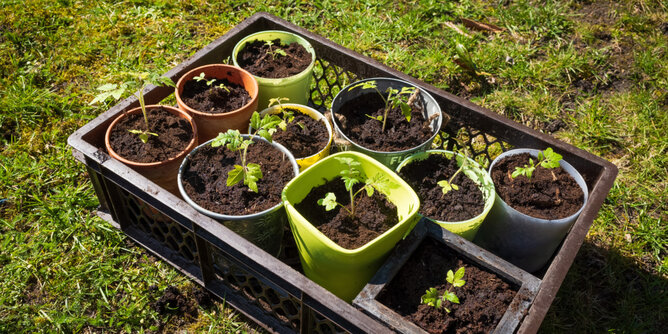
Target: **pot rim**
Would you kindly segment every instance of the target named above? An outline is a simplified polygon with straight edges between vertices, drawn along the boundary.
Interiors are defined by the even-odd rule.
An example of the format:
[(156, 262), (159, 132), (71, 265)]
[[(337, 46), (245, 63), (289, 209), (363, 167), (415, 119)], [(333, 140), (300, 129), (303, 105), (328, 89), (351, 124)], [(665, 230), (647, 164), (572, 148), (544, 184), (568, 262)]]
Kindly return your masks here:
[[(255, 77), (249, 72), (240, 67), (224, 64), (210, 64), (206, 65), (200, 66), (189, 71), (180, 77), (176, 84), (174, 95), (179, 106), (183, 106), (187, 112), (202, 116), (206, 116), (209, 117), (233, 115), (244, 112), (247, 107), (258, 101), (259, 91), (259, 85)], [(253, 79), (251, 81), (255, 90), (254, 96), (251, 96), (251, 100), (246, 104), (239, 108), (234, 110), (222, 113), (212, 113), (199, 111), (189, 106), (180, 98), (186, 82), (192, 80), (198, 73), (196, 72), (203, 72), (206, 74), (208, 69), (215, 68), (218, 67), (225, 68), (234, 71), (240, 72), (242, 76), (246, 76)], [(242, 84), (242, 85), (247, 92), (246, 86)]]
[[(196, 153), (199, 149), (211, 143), (216, 138), (214, 138), (194, 148), (184, 159), (179, 168), (177, 179), (179, 191), (186, 202), (198, 211), (212, 218), (219, 220), (225, 220), (232, 221), (256, 219), (279, 209), (284, 205), (282, 199), (278, 204), (260, 212), (243, 215), (227, 215), (211, 211), (200, 206), (190, 198), (183, 187), (182, 176), (183, 173), (191, 156)], [(287, 156), (293, 168), (294, 173), (293, 180), (299, 173), (299, 168), (292, 154), (283, 146), (275, 142), (269, 142), (265, 139), (259, 136), (252, 136), (254, 141), (258, 139), (269, 143), (274, 146)], [(249, 134), (241, 134), (244, 139), (251, 137)]]
[[(497, 194), (495, 195), (501, 203), (510, 211), (528, 219), (531, 219), (539, 223), (544, 223), (561, 224), (566, 223), (578, 217), (586, 205), (588, 198), (588, 187), (584, 179), (576, 168), (571, 165), (564, 159), (559, 162), (564, 171), (571, 175), (582, 190), (584, 195), (583, 203), (579, 210), (573, 214), (563, 218), (555, 219), (547, 219), (530, 216), (517, 210), (504, 201), (502, 197)], [(488, 169), (488, 173), (491, 178), (491, 171), (497, 162), (506, 157), (523, 153), (529, 153), (532, 157), (536, 157), (541, 150), (530, 148), (515, 148), (502, 153), (493, 160)], [(565, 168), (562, 167), (566, 166), (575, 171), (575, 175)], [(578, 182), (579, 179), (583, 182)]]
[[(324, 148), (313, 154), (305, 157), (294, 158), (297, 160), (306, 160), (315, 157), (319, 155), (330, 147), (333, 140), (333, 131), (331, 126), (324, 115), (313, 108), (305, 105), (293, 103), (284, 103), (280, 105), (276, 105), (267, 108), (263, 110), (259, 113), (261, 117), (267, 113), (278, 114), (279, 112), (278, 108), (283, 107), (290, 107), (295, 108), (301, 113), (311, 117), (315, 120), (325, 124), (328, 134), (328, 139), (327, 143)], [(304, 112), (303, 109), (310, 110), (311, 114)], [(250, 123), (249, 126), (249, 134), (251, 130)], [(317, 118), (314, 118), (313, 115), (317, 115)]]
[(110, 156), (129, 166), (140, 167), (154, 167), (166, 164), (176, 160), (181, 159), (196, 147), (198, 134), (196, 125), (192, 117), (186, 112), (174, 107), (163, 105), (153, 104), (151, 105), (146, 105), (147, 115), (150, 109), (162, 108), (167, 110), (174, 115), (176, 115), (185, 119), (189, 122), (193, 131), (193, 136), (186, 147), (177, 155), (166, 160), (147, 163), (136, 162), (125, 158), (121, 156), (111, 148), (110, 139), (111, 130), (124, 118), (130, 115), (143, 112), (142, 111), (140, 106), (126, 111), (117, 116), (107, 128), (105, 135), (105, 146)]
[(415, 146), (408, 149), (396, 151), (379, 151), (368, 148), (350, 139), (342, 130), (341, 125), (339, 125), (337, 119), (334, 115), (334, 110), (330, 107), (332, 114), (332, 122), (337, 133), (341, 134), (344, 139), (352, 144), (353, 144), (375, 154), (401, 154), (408, 153), (424, 145), (429, 142), (433, 141), (438, 134), (442, 125), (443, 119), (443, 112), (438, 104), (431, 94), (427, 92), (424, 88), (401, 79), (385, 77), (376, 77), (360, 80), (352, 83), (346, 86), (339, 91), (332, 101), (332, 107), (335, 101), (340, 98), (340, 96), (346, 92), (354, 85), (364, 82), (373, 80), (378, 81), (382, 80), (399, 82), (408, 86), (416, 87), (420, 89), (420, 94), (424, 94), (426, 98), (434, 102), (438, 106), (440, 111), (436, 126), (437, 129), (429, 139)]
[(311, 61), (308, 67), (302, 71), (292, 76), (281, 78), (269, 78), (257, 76), (251, 73), (251, 75), (257, 79), (258, 83), (260, 82), (274, 84), (284, 81), (291, 81), (304, 76), (310, 73), (314, 67), (316, 58), (315, 51), (310, 42), (300, 35), (292, 32), (281, 30), (262, 30), (264, 31), (259, 31), (246, 36), (236, 43), (232, 51), (232, 58), (233, 64), (237, 67), (242, 68), (238, 63), (236, 58), (243, 46), (245, 46), (246, 42), (254, 38), (262, 40), (256, 36), (269, 33), (282, 34), (295, 36), (299, 40), (301, 41), (300, 45), (304, 46), (307, 51), (311, 54)]
[(472, 162), (474, 167), (482, 173), (491, 186), (493, 193), (485, 198), (485, 193), (482, 188), (483, 188), (482, 184), (476, 186), (483, 192), (484, 204), (483, 211), (479, 214), (466, 220), (456, 221), (444, 221), (421, 215), (419, 215), (443, 225), (463, 225), (480, 219), (480, 217), (485, 217), (490, 211), (497, 196), (495, 187), (490, 175), (479, 163), (474, 160), (459, 153), (441, 149), (433, 149), (422, 152), (418, 152), (403, 160), (396, 169), (397, 175), (403, 166), (404, 167), (412, 162), (416, 160), (421, 160), (421, 156), (427, 157), (427, 156), (432, 154), (451, 155), (455, 154), (465, 158)]

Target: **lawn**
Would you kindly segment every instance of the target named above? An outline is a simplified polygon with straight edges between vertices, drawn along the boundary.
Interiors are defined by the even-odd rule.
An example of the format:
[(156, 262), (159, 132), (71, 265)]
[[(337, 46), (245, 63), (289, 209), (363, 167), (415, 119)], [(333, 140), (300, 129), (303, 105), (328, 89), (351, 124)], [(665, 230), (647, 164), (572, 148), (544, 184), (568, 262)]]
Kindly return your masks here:
[[(0, 332), (244, 332), (258, 329), (220, 301), (195, 303), (198, 287), (167, 264), (154, 258), (94, 213), (98, 203), (84, 166), (73, 159), (66, 137), (112, 105), (88, 105), (97, 93), (96, 87), (113, 80), (123, 71), (167, 71), (259, 10), (269, 12), (410, 75), (613, 162), (620, 169), (618, 177), (541, 327), (541, 332), (636, 333), (662, 332), (668, 325), (668, 134), (668, 3), (664, 1), (436, 1), (255, 1), (90, 1), (0, 0), (0, 303)], [(161, 312), (156, 303), (170, 285), (182, 292), (190, 308), (187, 313)], [(466, 19), (490, 23), (502, 28), (500, 32), (481, 31), (464, 24)], [(471, 61), (461, 66), (463, 55), (454, 48), (459, 43), (466, 47)]]

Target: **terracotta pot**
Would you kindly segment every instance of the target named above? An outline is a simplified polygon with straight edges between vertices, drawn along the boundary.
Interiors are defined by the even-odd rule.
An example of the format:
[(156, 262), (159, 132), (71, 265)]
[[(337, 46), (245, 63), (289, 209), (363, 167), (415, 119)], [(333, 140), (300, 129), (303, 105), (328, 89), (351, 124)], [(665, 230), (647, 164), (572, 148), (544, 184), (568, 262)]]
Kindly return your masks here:
[[(229, 129), (236, 129), (244, 133), (247, 131), (250, 118), (253, 112), (257, 110), (258, 100), (258, 84), (256, 79), (248, 72), (240, 68), (223, 64), (211, 64), (196, 68), (188, 72), (179, 79), (176, 85), (175, 95), (179, 108), (187, 112), (192, 115), (199, 130), (199, 138), (200, 142), (204, 142), (214, 138), (221, 132), (225, 132)], [(206, 78), (225, 79), (233, 83), (243, 86), (251, 97), (251, 101), (243, 107), (236, 110), (224, 113), (209, 113), (196, 110), (186, 105), (181, 98), (185, 83), (197, 76), (204, 71)]]
[(127, 165), (153, 182), (175, 195), (180, 197), (177, 182), (177, 176), (179, 167), (182, 161), (189, 152), (198, 145), (198, 129), (192, 117), (185, 112), (176, 108), (162, 105), (147, 105), (146, 110), (150, 116), (150, 110), (158, 108), (162, 108), (175, 115), (185, 119), (189, 122), (193, 130), (193, 137), (185, 149), (175, 156), (167, 160), (163, 161), (148, 163), (142, 163), (129, 160), (122, 157), (113, 150), (110, 145), (110, 138), (111, 130), (117, 125), (120, 120), (133, 114), (137, 114), (142, 112), (140, 107), (132, 109), (118, 116), (107, 129), (105, 136), (105, 146), (109, 155)]

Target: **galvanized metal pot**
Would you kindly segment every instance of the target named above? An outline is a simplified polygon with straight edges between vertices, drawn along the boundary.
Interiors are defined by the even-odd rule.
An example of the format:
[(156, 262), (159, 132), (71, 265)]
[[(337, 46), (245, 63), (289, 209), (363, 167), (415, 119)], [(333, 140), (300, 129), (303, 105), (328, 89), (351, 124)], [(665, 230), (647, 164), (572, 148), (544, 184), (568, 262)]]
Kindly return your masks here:
[[(550, 220), (533, 217), (520, 212), (510, 206), (497, 194), (493, 207), (487, 218), (485, 223), (480, 229), (474, 242), (484, 248), (489, 250), (508, 261), (529, 272), (534, 272), (542, 268), (549, 260), (580, 214), (588, 199), (588, 189), (585, 181), (575, 168), (561, 159), (560, 164), (563, 169), (573, 177), (584, 193), (584, 202), (581, 208), (574, 214), (566, 218)], [(528, 153), (536, 159), (539, 151), (535, 149), (514, 149), (500, 155), (493, 161), (488, 170), (490, 174), (496, 163), (507, 156)]]
[(384, 152), (369, 149), (351, 140), (342, 130), (342, 126), (337, 115), (340, 109), (345, 103), (362, 95), (370, 94), (368, 90), (358, 89), (349, 90), (352, 86), (369, 81), (376, 81), (377, 87), (379, 91), (384, 92), (390, 87), (399, 90), (403, 87), (410, 87), (415, 85), (399, 79), (389, 78), (369, 78), (351, 84), (342, 89), (334, 98), (332, 104), (332, 121), (336, 135), (351, 144), (339, 148), (345, 150), (351, 150), (363, 153), (377, 160), (392, 170), (396, 169), (400, 162), (416, 152), (424, 151), (430, 148), (433, 141), (440, 130), (443, 120), (441, 108), (433, 97), (423, 89), (417, 88), (420, 89), (419, 98), (424, 107), (423, 114), (426, 120), (435, 115), (439, 115), (432, 120), (430, 124), (433, 134), (428, 140), (412, 148), (404, 150), (391, 152)]
[[(190, 198), (183, 188), (182, 174), (187, 166), (192, 155), (197, 154), (198, 150), (206, 145), (210, 145), (212, 139), (205, 143), (195, 148), (183, 161), (179, 169), (178, 178), (178, 184), (179, 190), (185, 201), (201, 213), (215, 219), (233, 231), (269, 253), (276, 256), (280, 253), (283, 233), (287, 220), (285, 210), (282, 202), (268, 209), (261, 212), (245, 215), (229, 215), (208, 210), (200, 206)], [(292, 154), (284, 147), (277, 143), (270, 143), (289, 159), (295, 176), (299, 174), (299, 168)], [(254, 136), (252, 140), (266, 140), (258, 136)], [(243, 138), (248, 139), (252, 137), (244, 133)], [(225, 149), (223, 145), (219, 149)]]

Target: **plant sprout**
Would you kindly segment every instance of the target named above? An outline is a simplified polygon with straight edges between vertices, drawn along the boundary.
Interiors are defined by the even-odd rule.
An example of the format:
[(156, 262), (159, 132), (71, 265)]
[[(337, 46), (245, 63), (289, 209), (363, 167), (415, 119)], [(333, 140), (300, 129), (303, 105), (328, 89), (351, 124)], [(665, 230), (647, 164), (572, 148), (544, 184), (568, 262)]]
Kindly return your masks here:
[[(228, 177), (226, 183), (228, 187), (233, 186), (242, 181), (253, 192), (258, 192), (257, 183), (263, 176), (260, 165), (255, 163), (249, 163), (247, 160), (247, 151), (249, 146), (255, 142), (251, 139), (244, 139), (239, 131), (231, 129), (224, 133), (221, 133), (212, 141), (211, 146), (216, 147), (225, 145), (227, 149), (233, 152), (239, 152), (241, 161), (241, 165), (235, 165), (233, 169), (228, 172)], [(271, 142), (272, 140), (272, 135), (276, 130), (276, 126), (281, 122), (281, 118), (275, 115), (266, 115), (261, 119), (256, 110), (250, 119), (251, 125), (256, 130), (252, 135), (257, 135)]]
[[(211, 87), (217, 80), (218, 79), (212, 78), (211, 80), (207, 80), (205, 77), (205, 73), (201, 72), (199, 76), (196, 76), (192, 78), (198, 82), (205, 80), (207, 86)], [(217, 88), (222, 89), (230, 93), (230, 92), (229, 88), (222, 82), (218, 85), (212, 86)]]
[(139, 136), (140, 140), (144, 143), (148, 143), (149, 135), (158, 136), (158, 134), (150, 131), (144, 99), (144, 89), (150, 84), (157, 86), (166, 86), (175, 87), (174, 82), (169, 78), (156, 73), (144, 72), (124, 72), (121, 74), (132, 77), (133, 79), (119, 84), (108, 83), (97, 88), (100, 92), (89, 104), (93, 104), (104, 101), (111, 97), (115, 100), (119, 99), (125, 91), (131, 87), (139, 87), (139, 89), (135, 94), (139, 101), (146, 127), (145, 130), (132, 129), (128, 131)]
[(402, 87), (401, 90), (395, 89), (391, 87), (387, 87), (387, 97), (377, 88), (377, 84), (375, 80), (371, 80), (353, 86), (349, 88), (349, 91), (360, 86), (363, 89), (374, 89), (381, 97), (385, 105), (383, 115), (375, 116), (365, 115), (368, 117), (382, 123), (381, 133), (385, 131), (387, 116), (388, 112), (392, 109), (399, 107), (407, 121), (410, 122), (411, 118), (411, 109), (410, 104), (411, 97), (416, 95), (419, 90), (415, 87)]
[(535, 166), (533, 159), (529, 158), (529, 164), (526, 164), (522, 167), (516, 167), (515, 171), (511, 174), (511, 178), (515, 178), (520, 175), (524, 175), (526, 177), (530, 180), (534, 171), (536, 166), (540, 166), (546, 169), (552, 169), (560, 166), (559, 162), (562, 158), (562, 156), (554, 151), (550, 146), (543, 151), (538, 152), (538, 162)]
[[(442, 191), (442, 197), (449, 192), (453, 190), (455, 191), (459, 190), (459, 185), (452, 183), (454, 179), (460, 172), (468, 167), (470, 163), (466, 153), (467, 153), (466, 149), (465, 149), (459, 152), (463, 157), (462, 163), (458, 170), (451, 176), (449, 180), (442, 180), (436, 183), (441, 187)], [(454, 158), (456, 162), (456, 154)]]
[(285, 51), (279, 47), (277, 45), (276, 49), (273, 49), (272, 51), (272, 47), (274, 44), (273, 42), (269, 40), (270, 41), (266, 41), (265, 44), (267, 47), (267, 54), (270, 54), (272, 57), (272, 59), (276, 59), (274, 58), (278, 55), (282, 56), (286, 56), (287, 55)]
[[(348, 212), (350, 217), (354, 217), (356, 209), (354, 200), (362, 191), (366, 191), (367, 196), (370, 197), (373, 195), (375, 190), (384, 192), (396, 186), (386, 175), (379, 173), (370, 178), (366, 178), (358, 168), (362, 164), (350, 157), (335, 157), (336, 160), (346, 165), (349, 168), (341, 170), (340, 174), (346, 189), (349, 193), (350, 199), (350, 209), (338, 202), (335, 194), (331, 192), (327, 193), (324, 198), (317, 200), (318, 205), (324, 206), (326, 211), (331, 211), (338, 205)], [(364, 186), (354, 192), (353, 187), (355, 184), (364, 182)]]
[(429, 288), (421, 298), (421, 303), (434, 307), (439, 309), (443, 307), (447, 313), (452, 312), (448, 308), (443, 306), (443, 302), (448, 301), (452, 303), (459, 304), (459, 299), (455, 293), (451, 291), (451, 289), (461, 287), (465, 285), (466, 281), (462, 279), (465, 273), (465, 267), (460, 267), (454, 274), (452, 270), (448, 270), (446, 278), (447, 283), (450, 283), (450, 287), (440, 296), (437, 289), (433, 287)]

